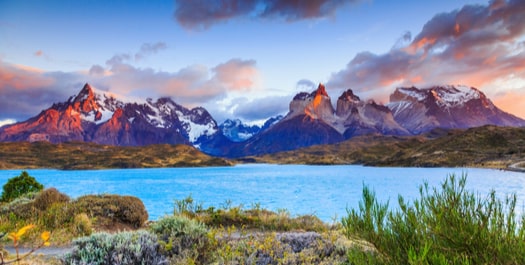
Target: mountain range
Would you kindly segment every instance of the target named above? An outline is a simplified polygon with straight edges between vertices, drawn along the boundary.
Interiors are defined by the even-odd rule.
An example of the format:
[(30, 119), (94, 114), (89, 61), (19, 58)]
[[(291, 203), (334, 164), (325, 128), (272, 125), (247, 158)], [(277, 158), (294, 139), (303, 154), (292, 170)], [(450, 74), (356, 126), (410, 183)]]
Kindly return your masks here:
[(278, 115), (270, 118), (261, 126), (255, 125), (248, 125), (244, 123), (239, 119), (228, 119), (219, 125), (220, 129), (227, 138), (234, 142), (242, 142), (247, 140), (260, 132), (265, 130), (276, 123), (280, 121), (283, 117), (282, 115)]
[(359, 135), (391, 135), (400, 136), (421, 134), (436, 128), (466, 128), (490, 125), (521, 127), (525, 126), (525, 120), (504, 112), (498, 108), (480, 91), (475, 88), (463, 86), (438, 86), (421, 89), (415, 87), (397, 88), (390, 97), (390, 103), (383, 105), (370, 100), (366, 101), (362, 100), (349, 89), (338, 97), (335, 109), (324, 85), (320, 84), (316, 90), (310, 93), (304, 92), (299, 93), (290, 101), (289, 112), (284, 116), (271, 117), (263, 126), (247, 125), (238, 120), (227, 120), (219, 125), (206, 109), (199, 107), (188, 109), (165, 97), (154, 100), (149, 98), (141, 102), (125, 102), (106, 92), (98, 90), (86, 83), (78, 94), (71, 97), (66, 101), (55, 104), (28, 120), (0, 127), (0, 142), (43, 141), (54, 143), (74, 141), (123, 146), (138, 146), (154, 144), (182, 144), (191, 145), (206, 153), (217, 156), (238, 157), (286, 151), (313, 145), (337, 143)]

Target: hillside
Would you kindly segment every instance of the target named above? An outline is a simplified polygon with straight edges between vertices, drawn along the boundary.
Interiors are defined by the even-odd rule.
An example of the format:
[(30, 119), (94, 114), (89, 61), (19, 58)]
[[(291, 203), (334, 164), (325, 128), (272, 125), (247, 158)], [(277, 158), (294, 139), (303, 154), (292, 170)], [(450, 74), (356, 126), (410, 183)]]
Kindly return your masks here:
[(74, 169), (131, 168), (176, 167), (222, 166), (228, 166), (232, 165), (230, 161), (220, 158), (211, 157), (199, 151), (193, 147), (185, 145), (170, 145), (166, 144), (158, 145), (151, 145), (139, 147), (125, 147), (101, 145), (91, 143), (75, 142), (70, 142), (58, 144), (53, 144), (46, 142), (36, 142), (32, 143), (24, 142), (19, 142), (15, 143), (0, 143), (0, 169), (41, 168)]
[(525, 160), (525, 128), (519, 128), (487, 126), (462, 130), (446, 130), (436, 129), (426, 134), (419, 136), (360, 136), (338, 144), (314, 146), (292, 151), (252, 158), (258, 162), (293, 164), (360, 164), (372, 166), (440, 167), (453, 167), (464, 166), (498, 168), (505, 168), (514, 163)]

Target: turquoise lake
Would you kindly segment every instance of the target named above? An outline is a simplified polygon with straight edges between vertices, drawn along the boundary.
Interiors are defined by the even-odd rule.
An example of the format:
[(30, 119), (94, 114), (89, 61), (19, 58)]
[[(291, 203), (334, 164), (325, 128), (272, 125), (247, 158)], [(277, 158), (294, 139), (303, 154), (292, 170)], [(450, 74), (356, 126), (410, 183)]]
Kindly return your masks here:
[[(156, 220), (162, 216), (173, 212), (175, 199), (183, 199), (191, 195), (197, 203), (201, 203), (205, 206), (224, 207), (229, 201), (231, 206), (243, 205), (247, 209), (256, 204), (271, 210), (287, 209), (293, 217), (300, 214), (313, 214), (327, 222), (340, 219), (345, 214), (347, 208), (357, 208), (361, 195), (363, 185), (367, 185), (375, 191), (379, 199), (384, 202), (390, 200), (391, 207), (396, 207), (398, 195), (402, 195), (405, 199), (412, 200), (419, 197), (419, 186), (426, 181), (432, 187), (438, 187), (450, 173), (459, 176), (467, 174), (467, 187), (484, 197), (493, 188), (500, 199), (514, 192), (518, 197), (517, 211), (523, 212), (525, 208), (525, 173), (471, 168), (400, 168), (368, 167), (351, 165), (339, 166), (320, 166), (249, 164), (230, 167), (182, 168), (88, 170), (67, 171), (47, 169), (27, 170), (29, 174), (47, 187), (54, 187), (73, 198), (87, 194), (111, 194), (130, 195), (138, 197), (143, 201), (148, 211), (150, 220)], [(21, 170), (0, 170), (0, 182), (2, 186), (8, 179), (20, 174)]]

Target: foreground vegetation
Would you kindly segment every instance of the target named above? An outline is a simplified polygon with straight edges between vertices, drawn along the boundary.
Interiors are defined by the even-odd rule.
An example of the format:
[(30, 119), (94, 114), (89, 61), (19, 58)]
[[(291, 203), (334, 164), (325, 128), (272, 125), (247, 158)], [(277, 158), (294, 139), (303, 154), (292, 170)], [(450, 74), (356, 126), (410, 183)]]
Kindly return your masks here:
[(385, 136), (359, 136), (344, 142), (331, 145), (324, 145), (314, 146), (293, 151), (279, 153), (251, 158), (256, 162), (290, 164), (359, 164), (371, 166), (437, 167), (481, 167), (503, 169), (514, 163), (525, 161), (525, 128), (500, 127), (492, 126), (485, 126), (463, 130), (448, 130), (436, 129), (424, 135), (407, 137)]
[[(61, 257), (45, 260), (45, 264), (298, 264), (525, 264), (525, 228), (522, 224), (525, 219), (516, 213), (517, 200), (515, 194), (499, 200), (494, 191), (483, 197), (466, 189), (466, 176), (458, 177), (451, 175), (439, 187), (431, 188), (426, 184), (420, 185), (420, 198), (408, 203), (401, 195), (398, 199), (399, 208), (389, 207), (389, 203), (377, 201), (374, 192), (365, 185), (358, 209), (348, 209), (348, 214), (339, 222), (330, 225), (322, 222), (316, 216), (301, 216), (293, 217), (285, 210), (274, 212), (262, 209), (257, 204), (246, 210), (243, 206), (215, 208), (205, 208), (190, 197), (175, 201), (173, 213), (154, 222), (147, 223), (147, 214), (142, 203), (135, 197), (111, 195), (89, 195), (72, 200), (52, 187), (36, 193), (30, 193), (0, 205), (0, 231), (25, 231), (27, 226), (31, 226), (27, 238), (17, 238), (30, 246), (38, 242), (73, 245), (73, 249)], [(9, 243), (8, 238), (0, 240), (0, 247)], [(27, 264), (42, 264), (38, 257)], [(51, 236), (44, 234), (46, 229), (52, 231)]]
[(465, 189), (466, 177), (462, 177), (458, 180), (455, 176), (451, 176), (438, 188), (431, 188), (426, 184), (420, 186), (420, 198), (411, 203), (406, 202), (401, 195), (398, 200), (401, 209), (392, 211), (388, 207), (388, 203), (378, 202), (373, 192), (367, 186), (363, 190), (363, 197), (358, 209), (350, 210), (348, 216), (341, 220), (347, 237), (357, 237), (368, 241), (375, 247), (375, 251), (366, 253), (350, 252), (348, 257), (356, 264), (525, 264), (525, 228), (523, 224), (524, 216), (516, 215), (516, 195), (508, 196), (504, 200), (498, 199), (493, 191), (486, 198)]
[(125, 147), (102, 145), (80, 142), (71, 142), (59, 144), (53, 144), (46, 142), (19, 142), (15, 143), (0, 143), (0, 169), (37, 168), (82, 169), (125, 168), (147, 168), (170, 167), (231, 166), (233, 164), (228, 160), (209, 156), (199, 151), (193, 147), (185, 145), (154, 145), (138, 147)]

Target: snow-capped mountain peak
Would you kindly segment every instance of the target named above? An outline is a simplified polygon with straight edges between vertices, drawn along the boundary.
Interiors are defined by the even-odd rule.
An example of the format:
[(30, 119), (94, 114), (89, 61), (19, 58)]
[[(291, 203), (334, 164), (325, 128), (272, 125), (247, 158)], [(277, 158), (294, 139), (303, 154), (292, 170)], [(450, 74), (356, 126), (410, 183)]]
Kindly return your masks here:
[(169, 98), (161, 98), (155, 101), (150, 98), (140, 102), (124, 102), (116, 98), (113, 93), (98, 90), (89, 84), (85, 84), (78, 94), (72, 96), (65, 102), (57, 103), (37, 116), (19, 124), (15, 127), (11, 127), (0, 133), (0, 140), (44, 140), (56, 143), (66, 141), (87, 141), (104, 144), (121, 145), (139, 145), (163, 143), (177, 144), (181, 143), (206, 148), (214, 143), (215, 137), (222, 141), (223, 137), (219, 130), (216, 122), (204, 108), (198, 107), (191, 110), (179, 105)]
[(256, 125), (249, 125), (244, 123), (239, 119), (228, 119), (223, 122), (219, 127), (223, 134), (229, 139), (234, 142), (242, 142), (252, 137), (256, 134), (260, 132), (261, 128)]
[(467, 101), (478, 99), (483, 97), (482, 93), (475, 88), (462, 85), (452, 86), (454, 85), (448, 85), (444, 86), (436, 86), (428, 88), (420, 89), (414, 87), (404, 88), (396, 88), (395, 95), (397, 101), (400, 97), (404, 97), (407, 99), (413, 98), (417, 101), (422, 102), (426, 100), (432, 100), (441, 107), (450, 108), (464, 105)]
[(475, 88), (471, 87), (458, 85), (457, 86), (447, 85), (420, 89), (415, 87), (403, 88), (397, 88), (394, 93), (390, 96), (390, 102), (387, 106), (391, 109), (396, 121), (413, 133), (416, 134), (430, 130), (437, 127), (446, 128), (465, 128), (476, 127), (489, 124), (493, 125), (508, 126), (522, 126), (523, 120), (504, 112), (495, 106), (482, 92)]

